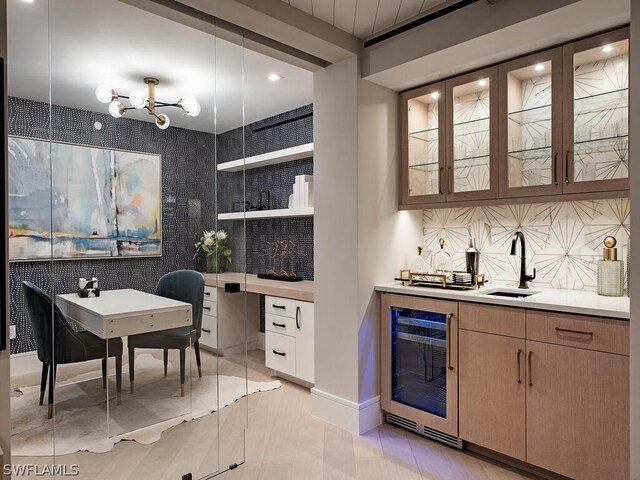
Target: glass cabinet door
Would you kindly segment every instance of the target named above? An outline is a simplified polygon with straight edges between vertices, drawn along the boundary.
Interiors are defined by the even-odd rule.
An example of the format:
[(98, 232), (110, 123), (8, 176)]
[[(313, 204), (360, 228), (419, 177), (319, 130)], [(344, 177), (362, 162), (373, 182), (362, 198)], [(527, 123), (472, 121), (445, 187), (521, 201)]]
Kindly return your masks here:
[(562, 147), (562, 48), (558, 48), (529, 56), (500, 65), (500, 196), (520, 196), (555, 194), (563, 192), (560, 180), (562, 173), (561, 153)]
[(423, 87), (405, 93), (401, 95), (402, 115), (402, 204), (414, 204), (441, 202), (445, 199), (443, 189), (444, 153), (444, 124), (442, 120), (445, 111), (444, 106), (445, 93), (444, 82)]
[(629, 161), (628, 102), (629, 67), (629, 32), (626, 28), (564, 46), (564, 66), (565, 104), (564, 111), (565, 167), (564, 192), (584, 192), (620, 190), (628, 188)]
[(497, 197), (497, 179), (498, 164), (497, 151), (498, 77), (498, 67), (492, 67), (447, 81), (448, 100), (447, 105), (448, 138), (447, 143), (447, 186), (446, 191), (447, 201), (493, 198)]

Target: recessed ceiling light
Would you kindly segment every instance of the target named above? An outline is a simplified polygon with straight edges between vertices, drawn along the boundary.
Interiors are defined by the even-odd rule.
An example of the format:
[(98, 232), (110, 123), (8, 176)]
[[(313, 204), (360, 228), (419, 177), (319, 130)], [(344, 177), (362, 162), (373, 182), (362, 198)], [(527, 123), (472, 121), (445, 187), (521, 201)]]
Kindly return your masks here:
[(487, 81), (483, 79), (481, 80), (479, 80), (478, 83), (479, 86), (485, 86), (487, 85)]
[(543, 68), (545, 68), (543, 64), (538, 64), (533, 68), (537, 71), (541, 71), (545, 69)]
[(435, 99), (439, 98), (440, 95), (438, 91), (436, 91), (431, 94), (431, 97)]
[(282, 78), (284, 78), (279, 75), (274, 73), (267, 75), (267, 79), (273, 82), (275, 82), (281, 80)]
[(613, 47), (610, 45), (605, 45), (602, 49), (603, 52), (605, 53), (609, 53), (613, 51)]

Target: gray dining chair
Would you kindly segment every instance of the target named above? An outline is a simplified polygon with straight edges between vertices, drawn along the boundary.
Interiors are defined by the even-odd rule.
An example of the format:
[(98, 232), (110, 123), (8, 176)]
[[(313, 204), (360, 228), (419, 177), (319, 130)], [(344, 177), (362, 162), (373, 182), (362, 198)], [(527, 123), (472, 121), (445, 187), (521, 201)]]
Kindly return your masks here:
[(121, 403), (121, 388), (123, 344), (121, 338), (113, 338), (106, 341), (87, 331), (75, 331), (59, 308), (53, 305), (50, 297), (32, 282), (23, 281), (22, 285), (37, 351), (38, 358), (42, 363), (42, 372), (39, 405), (43, 405), (44, 396), (48, 377), (49, 382), (48, 403), (48, 418), (52, 419), (53, 411), (55, 380), (58, 365), (83, 362), (91, 360), (102, 359), (103, 388), (106, 388), (107, 357), (115, 357), (116, 367), (116, 379), (117, 403)]
[(168, 349), (177, 349), (180, 353), (180, 366), (181, 396), (184, 396), (184, 392), (186, 360), (186, 349), (193, 343), (199, 376), (202, 377), (199, 341), (201, 334), (204, 291), (205, 282), (202, 274), (192, 270), (179, 270), (167, 274), (160, 278), (156, 287), (156, 295), (192, 304), (192, 324), (188, 326), (129, 336), (128, 341), (130, 386), (130, 391), (134, 394), (134, 370), (135, 348), (163, 349), (164, 353), (164, 375), (167, 377)]

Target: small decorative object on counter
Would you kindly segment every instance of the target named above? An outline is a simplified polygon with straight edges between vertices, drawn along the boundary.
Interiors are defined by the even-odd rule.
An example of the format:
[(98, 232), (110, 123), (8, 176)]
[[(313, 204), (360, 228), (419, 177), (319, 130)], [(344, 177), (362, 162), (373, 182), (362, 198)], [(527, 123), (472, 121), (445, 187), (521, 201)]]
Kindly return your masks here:
[(194, 260), (200, 251), (206, 252), (206, 273), (221, 273), (225, 271), (225, 267), (231, 263), (231, 257), (232, 251), (227, 245), (227, 234), (225, 230), (213, 231), (203, 231), (203, 235), (195, 245), (196, 251), (194, 255)]
[(426, 274), (431, 273), (431, 268), (428, 261), (423, 254), (424, 252), (424, 248), (421, 244), (417, 247), (418, 253), (417, 257), (415, 257), (410, 269), (411, 273), (416, 274)]
[(466, 272), (471, 274), (472, 278), (478, 274), (479, 264), (479, 253), (475, 246), (475, 238), (470, 236), (469, 241), (469, 246), (465, 253), (466, 261)]
[(298, 248), (291, 240), (281, 240), (274, 242), (268, 242), (267, 253), (269, 260), (269, 270), (265, 273), (259, 273), (257, 278), (284, 281), (292, 282), (301, 281), (304, 279), (297, 275), (294, 270), (295, 261)]
[(617, 259), (616, 239), (611, 236), (604, 238), (603, 259), (598, 261), (597, 272), (598, 294), (605, 296), (613, 296), (618, 297), (624, 295), (624, 262)]
[(79, 279), (77, 293), (81, 298), (96, 297), (100, 297), (100, 291), (98, 287), (98, 282), (97, 278), (93, 277), (89, 280), (83, 277)]
[(439, 243), (440, 249), (433, 255), (432, 266), (433, 269), (436, 274), (446, 274), (452, 271), (451, 263), (451, 256), (448, 252), (444, 250), (445, 242), (444, 238), (440, 238)]

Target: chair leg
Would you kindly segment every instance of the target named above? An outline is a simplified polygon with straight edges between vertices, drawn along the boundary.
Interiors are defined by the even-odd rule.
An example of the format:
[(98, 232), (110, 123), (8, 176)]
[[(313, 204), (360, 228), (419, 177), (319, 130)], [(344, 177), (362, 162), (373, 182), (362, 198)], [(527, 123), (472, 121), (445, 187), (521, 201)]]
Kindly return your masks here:
[(164, 367), (164, 374), (165, 378), (167, 376), (168, 360), (168, 349), (164, 349), (163, 353)]
[(201, 360), (200, 352), (199, 343), (198, 341), (195, 341), (193, 345), (195, 350), (196, 360), (198, 370), (198, 374), (200, 378), (202, 377)]
[(51, 419), (53, 415), (54, 393), (55, 383), (57, 371), (57, 365), (51, 365), (51, 371), (49, 375), (49, 381), (48, 404), (48, 419)]
[(120, 405), (121, 403), (122, 376), (122, 355), (118, 355), (115, 359), (116, 365), (116, 380), (117, 400), (117, 404)]
[(184, 349), (180, 349), (180, 370), (181, 392), (181, 396), (184, 396), (185, 374), (186, 353), (186, 349), (182, 348)]
[(106, 357), (102, 359), (102, 373), (103, 385), (103, 389), (106, 389), (107, 387), (107, 359)]
[(43, 362), (42, 369), (41, 384), (39, 405), (42, 407), (46, 388), (49, 365)]
[(136, 350), (132, 347), (128, 347), (129, 357), (129, 366), (130, 388), (130, 393), (133, 394), (134, 392), (134, 360), (135, 354), (134, 350)]

